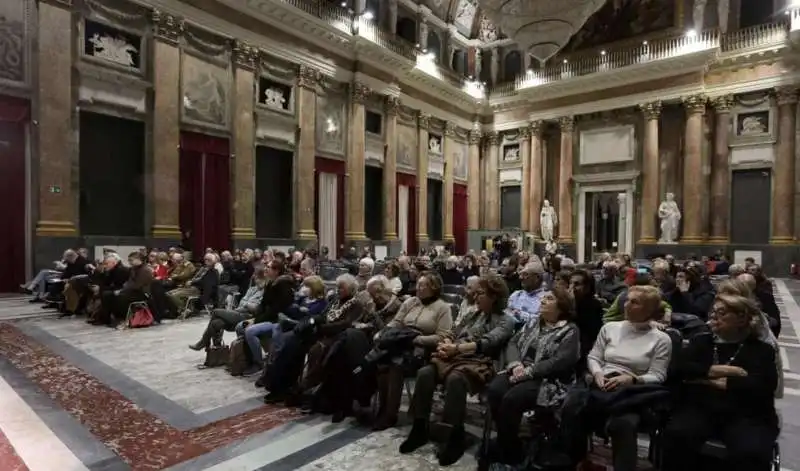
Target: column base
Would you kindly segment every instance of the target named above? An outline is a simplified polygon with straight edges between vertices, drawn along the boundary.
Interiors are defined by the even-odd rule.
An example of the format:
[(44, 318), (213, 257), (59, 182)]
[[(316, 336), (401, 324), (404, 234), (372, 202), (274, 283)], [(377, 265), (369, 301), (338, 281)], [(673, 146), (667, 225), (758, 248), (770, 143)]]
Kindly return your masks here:
[(713, 236), (708, 238), (708, 243), (715, 244), (728, 244), (730, 240), (726, 237), (722, 236)]
[(638, 242), (637, 240), (637, 244), (654, 244), (658, 241), (653, 237), (642, 237)]
[(394, 241), (399, 239), (398, 235), (395, 233), (385, 233), (384, 236), (384, 240), (387, 241)]
[(231, 236), (235, 239), (256, 239), (256, 234), (253, 228), (247, 228), (235, 227), (232, 231)]
[(698, 236), (684, 236), (679, 239), (678, 242), (682, 244), (699, 244), (703, 243), (703, 238)]
[(787, 245), (795, 243), (793, 237), (787, 236), (782, 236), (778, 237), (772, 237), (769, 242), (772, 245)]
[(69, 237), (77, 235), (77, 230), (74, 223), (69, 221), (51, 221), (41, 220), (37, 223), (35, 232), (37, 236), (50, 237)]
[(455, 238), (454, 235), (450, 234), (445, 234), (443, 238), (443, 241), (446, 242), (455, 242)]
[(574, 242), (572, 238), (570, 237), (559, 237), (556, 241), (557, 244), (574, 244)]
[(153, 238), (165, 239), (182, 239), (182, 234), (178, 225), (153, 225), (151, 229), (151, 233)]
[(299, 230), (297, 233), (297, 239), (307, 241), (312, 240), (316, 240), (317, 238), (317, 234), (315, 230), (311, 229), (312, 230), (304, 229), (303, 230)]
[(367, 237), (365, 232), (345, 232), (344, 237), (345, 235), (345, 240), (350, 241), (362, 241), (367, 240)]

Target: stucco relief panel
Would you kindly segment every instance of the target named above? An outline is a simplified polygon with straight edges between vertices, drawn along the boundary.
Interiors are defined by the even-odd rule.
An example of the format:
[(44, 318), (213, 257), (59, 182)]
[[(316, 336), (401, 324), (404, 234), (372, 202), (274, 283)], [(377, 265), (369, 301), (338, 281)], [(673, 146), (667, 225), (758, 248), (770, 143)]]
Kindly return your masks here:
[(461, 142), (457, 141), (453, 143), (453, 156), (452, 161), (454, 166), (453, 173), (454, 178), (458, 180), (467, 180), (468, 176), (468, 146)]
[(337, 93), (333, 90), (329, 90), (317, 95), (316, 134), (317, 148), (324, 152), (337, 155), (344, 155), (347, 132), (346, 107), (345, 97), (343, 93)]
[(182, 55), (182, 118), (187, 121), (227, 128), (229, 123), (229, 111), (231, 74), (229, 69), (209, 63), (185, 51)]
[(397, 140), (397, 165), (409, 169), (415, 169), (417, 160), (417, 139), (418, 135), (416, 128), (406, 125), (400, 124), (398, 125)]
[(0, 81), (15, 83), (26, 83), (28, 76), (29, 49), (28, 44), (28, 34), (31, 16), (30, 11), (31, 5), (29, 0), (5, 0), (0, 3)]

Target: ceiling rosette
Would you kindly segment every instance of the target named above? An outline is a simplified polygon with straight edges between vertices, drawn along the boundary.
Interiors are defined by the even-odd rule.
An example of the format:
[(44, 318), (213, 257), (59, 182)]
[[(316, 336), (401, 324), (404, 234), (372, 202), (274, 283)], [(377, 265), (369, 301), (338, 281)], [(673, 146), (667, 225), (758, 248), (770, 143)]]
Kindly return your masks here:
[(521, 50), (526, 51), (535, 58), (542, 62), (552, 57), (567, 44), (572, 36), (581, 29), (588, 19), (604, 4), (606, 0), (478, 0), (482, 10), (504, 33), (518, 44)]

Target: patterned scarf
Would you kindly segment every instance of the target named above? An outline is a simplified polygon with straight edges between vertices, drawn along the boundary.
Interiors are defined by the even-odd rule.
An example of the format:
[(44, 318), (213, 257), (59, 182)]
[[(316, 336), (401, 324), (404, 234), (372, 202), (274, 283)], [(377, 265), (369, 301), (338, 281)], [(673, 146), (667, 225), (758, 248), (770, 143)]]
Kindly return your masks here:
[(343, 302), (338, 298), (330, 304), (326, 312), (326, 322), (334, 322), (342, 318), (347, 311), (356, 301), (356, 297), (354, 296)]

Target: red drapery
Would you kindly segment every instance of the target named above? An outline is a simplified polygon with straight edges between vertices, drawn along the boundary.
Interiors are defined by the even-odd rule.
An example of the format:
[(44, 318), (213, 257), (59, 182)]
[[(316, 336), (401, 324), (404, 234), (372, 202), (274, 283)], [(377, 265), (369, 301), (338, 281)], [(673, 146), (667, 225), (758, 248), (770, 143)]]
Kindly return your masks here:
[[(418, 250), (418, 246), (416, 238), (417, 226), (417, 214), (416, 216), (417, 197), (416, 176), (403, 173), (396, 173), (396, 182), (398, 194), (397, 199), (399, 201), (399, 189), (400, 185), (409, 187), (408, 198), (409, 198), (408, 207), (408, 220), (406, 237), (407, 241), (408, 254), (412, 255), (416, 255)], [(399, 203), (396, 211), (399, 215)]]
[(9, 202), (0, 208), (0, 220), (4, 222), (0, 227), (0, 259), (4, 260), (5, 269), (0, 270), (0, 292), (16, 292), (25, 280), (25, 243), (26, 238), (25, 219), (26, 182), (25, 175), (25, 122), (29, 117), (28, 101), (10, 97), (0, 96), (0, 144), (0, 182), (0, 201)]
[(315, 157), (315, 172), (314, 176), (315, 192), (315, 199), (314, 203), (315, 211), (315, 226), (318, 231), (319, 225), (319, 207), (318, 203), (319, 193), (319, 179), (318, 175), (321, 173), (328, 173), (337, 175), (337, 186), (336, 243), (336, 247), (329, 247), (329, 258), (337, 258), (344, 253), (342, 249), (345, 242), (345, 182), (346, 166), (344, 161), (319, 157)]
[(179, 190), (180, 222), (181, 231), (188, 237), (193, 254), (197, 257), (204, 252), (206, 247), (211, 247), (217, 250), (224, 250), (230, 248), (230, 160), (227, 139), (215, 137), (189, 132), (181, 132), (180, 141), (180, 186)]
[(455, 240), (455, 249), (457, 254), (465, 254), (467, 250), (468, 210), (468, 200), (467, 185), (453, 184), (453, 233)]

